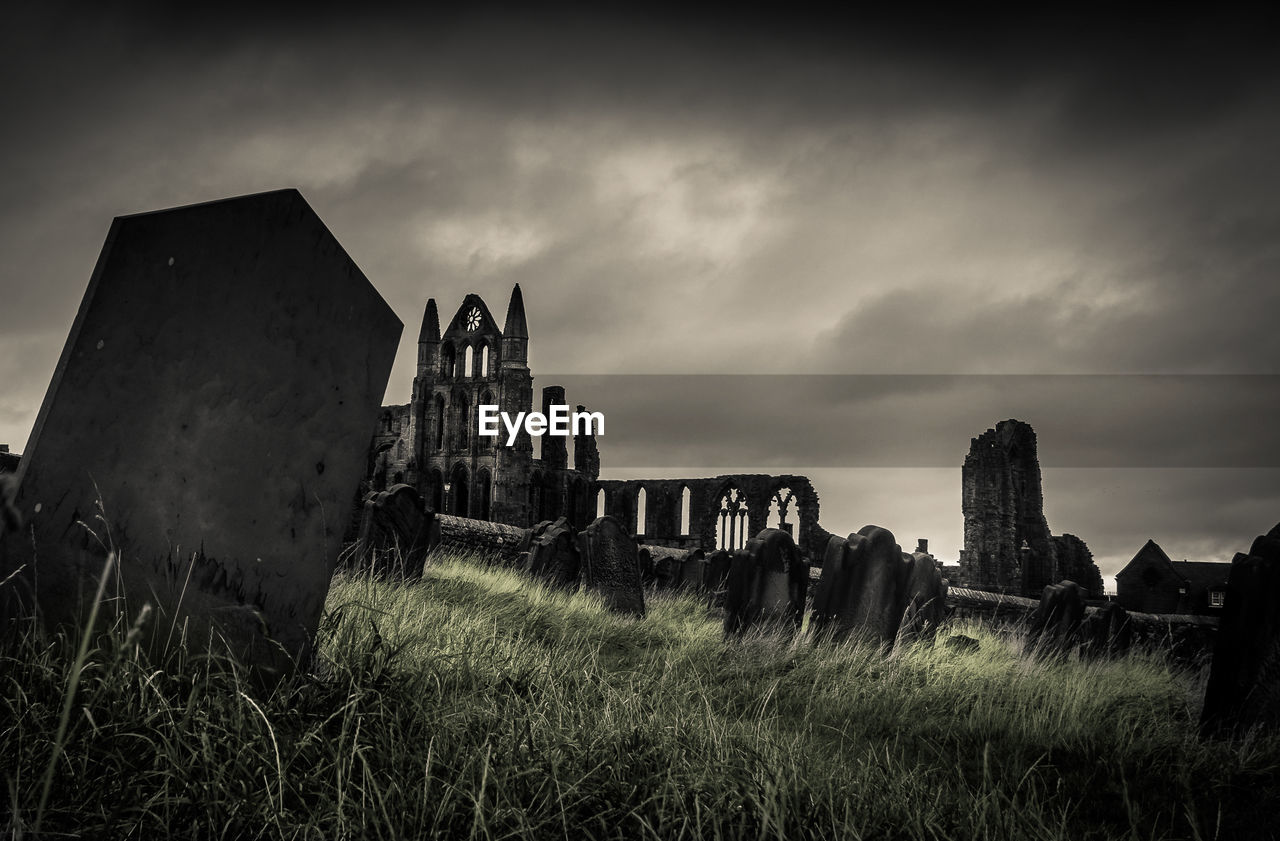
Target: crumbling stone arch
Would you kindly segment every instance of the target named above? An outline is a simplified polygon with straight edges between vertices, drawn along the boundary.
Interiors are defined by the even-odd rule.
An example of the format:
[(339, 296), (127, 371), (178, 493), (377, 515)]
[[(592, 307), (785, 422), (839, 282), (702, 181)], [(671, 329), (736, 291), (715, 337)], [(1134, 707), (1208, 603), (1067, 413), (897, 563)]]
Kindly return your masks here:
[(772, 492), (769, 499), (766, 528), (774, 528), (786, 532), (794, 537), (796, 532), (794, 516), (797, 505), (796, 496), (789, 486), (780, 484)]
[(473, 348), (470, 343), (465, 343), (462, 351), (463, 363), (463, 377), (470, 380), (474, 375), (473, 359), (474, 355)]
[(734, 484), (728, 482), (719, 499), (719, 518), (717, 522), (717, 537), (716, 548), (728, 551), (733, 551), (743, 548), (749, 535), (751, 525), (749, 517), (751, 507), (746, 495)]
[(641, 485), (636, 494), (635, 521), (635, 533), (638, 537), (644, 534), (648, 524), (647, 521), (648, 510), (647, 512), (648, 495), (645, 487)]

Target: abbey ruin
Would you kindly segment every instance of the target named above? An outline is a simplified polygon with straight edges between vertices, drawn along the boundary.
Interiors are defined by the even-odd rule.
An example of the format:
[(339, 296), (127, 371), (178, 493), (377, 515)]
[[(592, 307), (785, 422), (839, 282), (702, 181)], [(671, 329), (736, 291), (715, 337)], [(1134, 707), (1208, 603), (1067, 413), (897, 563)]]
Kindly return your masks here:
[[(572, 435), (572, 461), (566, 438), (544, 435), (537, 458), (531, 436), (522, 429), (510, 447), (502, 436), (477, 435), (480, 405), (494, 405), (509, 415), (570, 405), (563, 386), (542, 387), (539, 406), (534, 406), (533, 376), (528, 363), (530, 334), (519, 284), (513, 288), (501, 329), (480, 295), (469, 293), (441, 332), (436, 300), (428, 299), (419, 333), (416, 370), (410, 403), (383, 407), (367, 455), (367, 473), (357, 499), (402, 483), (415, 489), (435, 512), (522, 528), (562, 518), (581, 528), (600, 515), (610, 515), (644, 545), (682, 551), (739, 550), (764, 528), (788, 532), (806, 558), (820, 564), (830, 534), (819, 525), (819, 497), (808, 477), (797, 475), (740, 474), (664, 479), (600, 480), (600, 451), (589, 429)], [(1044, 587), (1069, 577), (1095, 598), (1102, 595), (1102, 578), (1084, 541), (1072, 534), (1051, 535), (1045, 516), (1034, 430), (1026, 423), (1007, 419), (974, 440), (963, 466), (962, 499), (965, 527), (956, 585), (978, 590), (1037, 597)]]

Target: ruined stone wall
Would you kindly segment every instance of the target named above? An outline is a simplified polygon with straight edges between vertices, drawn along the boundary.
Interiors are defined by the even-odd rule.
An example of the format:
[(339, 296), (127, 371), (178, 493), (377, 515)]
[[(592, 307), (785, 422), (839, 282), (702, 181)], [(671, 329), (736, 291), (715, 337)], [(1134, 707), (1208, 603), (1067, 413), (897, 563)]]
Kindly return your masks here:
[(1053, 537), (1058, 568), (1057, 573), (1059, 580), (1070, 580), (1075, 582), (1086, 591), (1089, 598), (1102, 598), (1104, 594), (1104, 586), (1100, 571), (1094, 562), (1091, 552), (1083, 540), (1071, 533)]
[(523, 530), (509, 525), (449, 515), (439, 515), (441, 539), (440, 549), (461, 554), (474, 554), (497, 558), (506, 563), (514, 563), (518, 554)]
[(1096, 597), (1103, 594), (1102, 578), (1084, 541), (1073, 535), (1051, 536), (1044, 512), (1042, 485), (1035, 432), (1030, 425), (1011, 418), (973, 439), (962, 469), (962, 507), (965, 519), (964, 548), (960, 554), (960, 587), (1038, 597), (1045, 586), (1067, 579), (1072, 580)]
[[(818, 528), (819, 498), (808, 478), (800, 475), (731, 474), (705, 478), (622, 480), (599, 480), (592, 490), (605, 492), (605, 512), (617, 518), (629, 532), (647, 544), (683, 549), (700, 548), (708, 552), (718, 548), (717, 527), (733, 505), (730, 498), (736, 497), (745, 508), (745, 538), (753, 537), (769, 525), (770, 504), (782, 496), (786, 496), (786, 518), (782, 529), (791, 531), (793, 538), (804, 552), (810, 544), (812, 533)], [(643, 531), (638, 528), (638, 501), (642, 488), (645, 493), (645, 521)], [(683, 529), (681, 521), (683, 492), (689, 490), (689, 518)]]

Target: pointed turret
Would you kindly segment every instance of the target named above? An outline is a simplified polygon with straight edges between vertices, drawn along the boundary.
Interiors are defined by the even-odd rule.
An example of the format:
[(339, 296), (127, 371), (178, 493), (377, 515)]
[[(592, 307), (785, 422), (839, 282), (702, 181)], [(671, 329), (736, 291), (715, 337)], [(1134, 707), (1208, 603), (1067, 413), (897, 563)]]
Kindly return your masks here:
[(419, 337), (419, 343), (431, 341), (440, 341), (441, 337), (437, 307), (433, 297), (427, 301)]
[(503, 333), (505, 338), (515, 338), (528, 339), (529, 337), (522, 294), (518, 282), (513, 289), (508, 308)]
[(518, 283), (514, 286), (507, 312), (503, 335), (503, 365), (527, 367), (527, 351), (529, 335), (521, 290)]
[(424, 314), (418, 341), (418, 358), (417, 373), (418, 377), (432, 377), (437, 366), (441, 336), (437, 308), (433, 298), (428, 300)]

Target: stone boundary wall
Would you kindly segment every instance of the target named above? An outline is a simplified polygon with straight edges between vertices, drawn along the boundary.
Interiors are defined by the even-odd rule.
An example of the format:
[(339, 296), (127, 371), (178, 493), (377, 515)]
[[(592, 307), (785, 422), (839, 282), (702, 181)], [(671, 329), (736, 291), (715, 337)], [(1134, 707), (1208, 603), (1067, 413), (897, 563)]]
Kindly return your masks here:
[(440, 525), (441, 543), (439, 548), (464, 553), (472, 553), (484, 556), (495, 557), (508, 564), (515, 564), (524, 530), (514, 526), (486, 521), (441, 514), (436, 516)]

